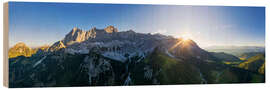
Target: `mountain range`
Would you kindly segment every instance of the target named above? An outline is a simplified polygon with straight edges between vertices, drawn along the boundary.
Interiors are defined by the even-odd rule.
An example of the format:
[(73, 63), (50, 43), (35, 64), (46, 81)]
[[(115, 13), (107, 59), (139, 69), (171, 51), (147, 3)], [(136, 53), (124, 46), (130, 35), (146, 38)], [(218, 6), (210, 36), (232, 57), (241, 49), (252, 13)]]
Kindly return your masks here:
[(221, 62), (228, 60), (226, 58), (231, 59), (227, 61), (239, 61), (237, 57), (223, 53), (215, 53), (209, 52), (201, 48), (192, 40), (186, 40), (181, 38), (177, 38), (160, 34), (153, 34), (137, 33), (132, 30), (118, 32), (118, 29), (113, 26), (109, 26), (103, 29), (93, 28), (87, 31), (82, 30), (78, 28), (73, 28), (63, 39), (56, 42), (50, 46), (32, 49), (22, 43), (17, 44), (9, 50), (9, 83), (10, 87), (34, 87), (81, 86), (97, 86), (142, 85), (155, 85), (188, 84), (204, 84), (227, 83), (249, 83), (254, 82), (261, 83), (265, 83), (264, 74), (225, 64)]

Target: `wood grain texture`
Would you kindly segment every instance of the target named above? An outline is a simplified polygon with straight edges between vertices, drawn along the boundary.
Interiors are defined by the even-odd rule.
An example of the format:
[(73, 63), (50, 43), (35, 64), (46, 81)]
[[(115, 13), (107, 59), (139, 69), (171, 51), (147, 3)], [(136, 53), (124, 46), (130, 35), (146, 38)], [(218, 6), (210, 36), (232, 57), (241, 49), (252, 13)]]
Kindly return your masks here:
[(9, 41), (8, 36), (8, 32), (9, 28), (8, 25), (9, 27), (8, 22), (8, 10), (9, 12), (8, 7), (8, 2), (5, 2), (3, 6), (5, 7), (3, 7), (4, 11), (3, 9), (4, 13), (4, 19), (3, 24), (4, 22), (3, 29), (3, 42), (4, 40), (3, 46), (3, 50), (4, 48), (3, 53), (4, 53), (3, 60), (3, 65), (4, 63), (3, 68), (4, 69), (3, 72), (4, 70), (3, 75), (4, 73), (3, 78), (3, 83), (5, 87), (8, 87), (9, 85), (9, 70), (8, 55), (8, 47), (9, 49), (8, 44), (9, 44), (8, 39)]

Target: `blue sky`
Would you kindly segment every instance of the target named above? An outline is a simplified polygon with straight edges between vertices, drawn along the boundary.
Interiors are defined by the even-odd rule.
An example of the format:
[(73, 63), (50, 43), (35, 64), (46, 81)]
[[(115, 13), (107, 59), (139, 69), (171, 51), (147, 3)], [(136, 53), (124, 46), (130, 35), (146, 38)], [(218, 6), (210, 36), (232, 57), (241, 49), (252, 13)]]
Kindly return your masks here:
[(265, 7), (239, 7), (217, 6), (192, 6), (170, 5), (136, 5), (114, 4), (96, 4), (52, 3), (29, 3), (9, 2), (9, 30), (10, 46), (12, 46), (19, 42), (23, 42), (32, 47), (40, 46), (46, 44), (50, 45), (59, 40), (63, 39), (66, 34), (75, 26), (84, 30), (88, 30), (94, 27), (99, 28), (104, 28), (109, 25), (112, 25), (116, 27), (121, 31), (125, 31), (131, 29), (137, 32), (144, 33), (159, 33), (176, 37), (188, 37), (198, 43), (201, 47), (215, 45), (264, 45), (265, 41)]

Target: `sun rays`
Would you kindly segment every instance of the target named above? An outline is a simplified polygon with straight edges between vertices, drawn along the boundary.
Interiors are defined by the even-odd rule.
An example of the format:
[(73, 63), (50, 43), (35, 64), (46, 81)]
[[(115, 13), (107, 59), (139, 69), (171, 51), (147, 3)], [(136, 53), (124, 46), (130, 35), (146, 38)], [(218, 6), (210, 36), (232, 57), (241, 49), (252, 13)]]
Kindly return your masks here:
[(176, 48), (176, 47), (180, 45), (184, 47), (187, 47), (189, 44), (191, 40), (192, 39), (187, 38), (183, 39), (185, 38), (178, 38), (178, 42), (175, 44), (170, 48), (168, 49), (171, 50), (172, 50)]

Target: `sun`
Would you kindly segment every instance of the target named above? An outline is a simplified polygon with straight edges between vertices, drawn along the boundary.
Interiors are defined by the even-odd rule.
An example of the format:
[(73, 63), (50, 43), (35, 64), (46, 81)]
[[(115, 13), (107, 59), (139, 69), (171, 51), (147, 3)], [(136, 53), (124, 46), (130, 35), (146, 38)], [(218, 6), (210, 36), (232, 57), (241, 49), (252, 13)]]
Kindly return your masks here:
[(190, 33), (183, 33), (185, 34), (181, 35), (181, 37), (184, 41), (189, 40), (193, 37), (192, 36)]
[(189, 40), (190, 38), (186, 36), (182, 36), (182, 39), (185, 41)]
[(178, 42), (169, 49), (169, 50), (173, 49), (179, 45), (182, 45), (180, 44), (185, 45), (189, 45), (190, 41), (191, 41), (192, 35), (189, 33), (186, 32), (182, 34), (177, 36), (178, 40)]

